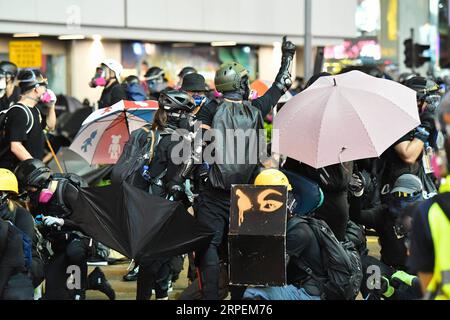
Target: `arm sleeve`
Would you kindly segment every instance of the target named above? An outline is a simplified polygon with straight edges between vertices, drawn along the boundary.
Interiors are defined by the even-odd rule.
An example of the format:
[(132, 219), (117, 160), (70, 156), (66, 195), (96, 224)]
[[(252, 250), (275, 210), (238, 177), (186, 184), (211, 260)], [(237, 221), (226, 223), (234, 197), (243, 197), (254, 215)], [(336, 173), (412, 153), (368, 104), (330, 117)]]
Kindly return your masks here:
[(411, 272), (417, 274), (418, 272), (433, 273), (434, 269), (434, 247), (428, 220), (428, 211), (431, 206), (422, 204), (414, 209), (412, 227), (410, 238), (410, 253), (408, 261), (408, 265)]
[(377, 230), (378, 226), (380, 226), (383, 222), (383, 213), (384, 209), (381, 205), (370, 209), (362, 209), (362, 203), (360, 198), (351, 197), (350, 202), (350, 219), (357, 224), (361, 224), (369, 228)]
[(262, 111), (261, 112), (264, 119), (268, 114), (269, 114), (273, 107), (277, 104), (280, 99), (282, 95), (280, 91), (276, 86), (272, 85), (272, 86), (263, 96), (259, 98), (254, 100), (251, 104)]
[(6, 130), (10, 141), (13, 142), (20, 142), (27, 141), (27, 136), (26, 132), (27, 126), (27, 117), (26, 112), (17, 107), (8, 111)]
[(197, 120), (201, 122), (204, 125), (212, 126), (213, 118), (214, 118), (215, 110), (217, 107), (217, 102), (213, 100), (203, 107), (200, 110), (197, 115)]

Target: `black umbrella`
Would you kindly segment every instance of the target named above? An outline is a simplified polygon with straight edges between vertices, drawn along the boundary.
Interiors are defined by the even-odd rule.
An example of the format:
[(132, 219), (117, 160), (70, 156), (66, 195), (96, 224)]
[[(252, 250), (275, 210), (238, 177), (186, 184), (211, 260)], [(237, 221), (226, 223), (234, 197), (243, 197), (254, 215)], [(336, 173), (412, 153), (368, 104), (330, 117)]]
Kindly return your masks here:
[(212, 235), (211, 231), (198, 223), (185, 209), (181, 203), (169, 201), (160, 197), (151, 195), (124, 182), (123, 185), (112, 185), (101, 188), (91, 188), (81, 189), (71, 218), (89, 236), (130, 258), (164, 258), (182, 254), (203, 248), (208, 245)]

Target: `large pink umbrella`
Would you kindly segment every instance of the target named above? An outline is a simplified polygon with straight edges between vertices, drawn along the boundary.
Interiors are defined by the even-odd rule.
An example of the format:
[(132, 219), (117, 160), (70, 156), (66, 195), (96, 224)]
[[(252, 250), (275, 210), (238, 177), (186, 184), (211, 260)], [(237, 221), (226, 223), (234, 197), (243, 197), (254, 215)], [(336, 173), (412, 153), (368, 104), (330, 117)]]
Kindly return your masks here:
[(339, 163), (361, 159), (378, 157), (394, 143), (405, 134), (420, 125), (420, 120), (416, 100), (416, 92), (394, 81), (376, 78), (358, 71), (353, 71), (345, 74), (320, 78), (310, 87), (290, 100), (282, 109), (274, 119), (274, 133), (278, 135), (278, 141), (275, 137), (273, 144), (273, 151), (305, 163), (315, 168), (320, 168)]

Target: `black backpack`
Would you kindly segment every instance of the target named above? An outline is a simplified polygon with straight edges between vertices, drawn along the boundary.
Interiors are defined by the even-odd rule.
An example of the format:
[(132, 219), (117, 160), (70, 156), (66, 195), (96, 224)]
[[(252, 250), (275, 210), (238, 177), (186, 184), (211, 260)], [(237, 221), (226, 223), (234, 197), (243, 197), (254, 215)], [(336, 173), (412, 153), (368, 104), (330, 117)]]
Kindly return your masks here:
[(8, 112), (14, 108), (19, 108), (23, 110), (27, 118), (27, 127), (26, 134), (29, 134), (33, 127), (34, 123), (34, 118), (32, 113), (29, 108), (20, 104), (16, 104), (14, 105), (13, 105), (8, 109), (1, 111), (0, 112), (0, 147), (1, 145), (0, 153), (0, 157), (1, 157), (8, 151), (10, 147), (6, 140), (6, 130), (7, 118)]
[(311, 218), (298, 218), (299, 223), (306, 223), (311, 228), (319, 243), (321, 251), (322, 262), (328, 276), (324, 277), (319, 276), (303, 261), (304, 265), (303, 269), (309, 276), (318, 282), (322, 293), (322, 299), (331, 300), (354, 300), (357, 296), (359, 292), (363, 277), (362, 265), (360, 256), (352, 242), (348, 241), (343, 242), (339, 242), (327, 224), (322, 220)]
[[(211, 185), (215, 188), (225, 190), (230, 190), (232, 184), (247, 184), (252, 183), (253, 175), (259, 164), (259, 155), (263, 150), (259, 150), (258, 143), (258, 138), (259, 130), (263, 128), (263, 120), (260, 111), (248, 102), (239, 103), (235, 103), (224, 101), (218, 107), (213, 119), (212, 128), (220, 132), (223, 138), (222, 141), (216, 139), (215, 159), (223, 160), (219, 163), (215, 162), (211, 167), (209, 174)], [(227, 148), (226, 144), (227, 130), (243, 130), (244, 134), (247, 130), (254, 130), (255, 135), (253, 140), (247, 136), (245, 139), (245, 154), (241, 153), (238, 154), (236, 149), (238, 136), (234, 136), (234, 148)], [(238, 164), (238, 157), (245, 157), (244, 164)]]
[(123, 152), (116, 164), (113, 167), (111, 175), (112, 184), (120, 184), (124, 181), (142, 190), (148, 190), (151, 183), (143, 178), (142, 174), (144, 165), (149, 165), (153, 158), (155, 146), (159, 139), (159, 133), (154, 131), (147, 125), (137, 130), (132, 132), (130, 138), (125, 145)]

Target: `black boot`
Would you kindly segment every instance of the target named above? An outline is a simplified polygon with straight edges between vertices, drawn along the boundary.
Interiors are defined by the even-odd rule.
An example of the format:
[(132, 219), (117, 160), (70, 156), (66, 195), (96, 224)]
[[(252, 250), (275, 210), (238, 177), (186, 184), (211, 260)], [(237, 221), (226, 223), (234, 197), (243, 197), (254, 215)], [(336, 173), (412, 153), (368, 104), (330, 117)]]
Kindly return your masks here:
[(123, 281), (128, 281), (126, 282), (133, 281), (137, 281), (139, 270), (139, 266), (136, 267), (130, 271), (125, 275), (123, 277)]
[(89, 274), (88, 279), (88, 290), (97, 290), (107, 295), (110, 300), (115, 300), (115, 292), (102, 271), (99, 267), (97, 267)]

